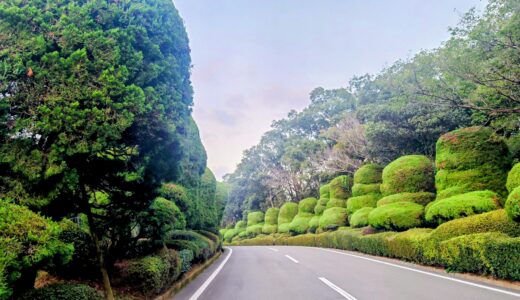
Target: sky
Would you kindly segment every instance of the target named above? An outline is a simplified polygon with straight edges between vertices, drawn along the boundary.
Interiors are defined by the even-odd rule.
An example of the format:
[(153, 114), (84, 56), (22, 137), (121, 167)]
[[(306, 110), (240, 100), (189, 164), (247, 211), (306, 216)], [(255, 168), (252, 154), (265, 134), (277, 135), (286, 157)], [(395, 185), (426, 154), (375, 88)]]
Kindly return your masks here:
[(208, 156), (208, 166), (220, 180), (224, 174), (232, 172), (241, 159), (243, 151), (258, 143), (263, 133), (269, 130), (273, 120), (284, 118), (291, 109), (300, 110), (310, 103), (308, 95), (315, 87), (334, 88), (345, 87), (353, 75), (374, 74), (398, 59), (409, 58), (421, 50), (435, 48), (449, 38), (448, 27), (457, 25), (461, 15), (472, 7), (482, 10), (487, 2), (482, 0), (292, 0), (173, 0), (183, 19), (189, 35), (193, 67), (191, 76), (194, 89), (194, 102), (193, 115), (199, 127)]

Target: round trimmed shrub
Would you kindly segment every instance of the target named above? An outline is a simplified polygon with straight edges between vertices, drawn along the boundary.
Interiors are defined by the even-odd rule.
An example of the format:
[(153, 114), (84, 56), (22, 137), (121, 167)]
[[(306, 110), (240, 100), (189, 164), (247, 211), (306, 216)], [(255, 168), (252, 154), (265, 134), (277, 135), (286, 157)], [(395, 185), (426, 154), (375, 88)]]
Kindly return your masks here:
[(356, 228), (368, 226), (368, 216), (370, 212), (375, 208), (371, 207), (365, 207), (358, 210), (350, 216), (349, 222), (351, 226), (352, 227)]
[(408, 192), (434, 192), (434, 171), (433, 164), (428, 157), (421, 155), (409, 155), (407, 156), (403, 156), (395, 160), (384, 168), (382, 178), (383, 178), (383, 182), (380, 188), (383, 195), (386, 196), (399, 193)]
[(334, 199), (346, 199), (351, 195), (351, 191), (352, 181), (350, 177), (346, 175), (342, 175), (333, 179), (329, 184), (329, 198)]
[(101, 293), (95, 289), (89, 286), (84, 284), (70, 283), (58, 283), (56, 284), (48, 285), (42, 288), (30, 290), (21, 295), (18, 299), (23, 300), (43, 300), (56, 299), (91, 300), (100, 300), (104, 299)]
[(374, 184), (354, 184), (352, 188), (352, 196), (355, 197), (364, 195), (369, 194), (380, 194), (380, 183), (376, 183)]
[(256, 212), (252, 212), (248, 213), (247, 218), (247, 227), (263, 223), (264, 219), (264, 213), (260, 211), (254, 211)]
[(317, 204), (314, 209), (314, 213), (317, 215), (321, 215), (326, 208), (327, 204), (329, 200), (329, 198), (320, 198), (317, 203)]
[(469, 127), (449, 132), (441, 136), (436, 143), (436, 166), (438, 170), (446, 169), (451, 170), (464, 170), (478, 168), (489, 163), (499, 169), (507, 169), (510, 164), (509, 157), (509, 150), (503, 138), (496, 135), (492, 129), (488, 127)]
[(262, 233), (265, 234), (272, 234), (277, 233), (278, 229), (278, 225), (266, 224), (264, 224), (262, 228)]
[(290, 231), (290, 223), (283, 223), (278, 225), (278, 233), (289, 233)]
[(376, 164), (368, 164), (359, 168), (354, 174), (354, 184), (373, 184), (380, 183), (382, 180), (382, 175), (383, 167), (380, 166)]
[(290, 223), (294, 217), (298, 212), (298, 204), (294, 202), (285, 202), (280, 209), (278, 217), (278, 225), (280, 225), (286, 223)]
[(399, 231), (403, 231), (412, 228), (421, 226), (423, 222), (422, 220), (424, 213), (424, 206), (410, 202), (397, 202), (394, 203), (378, 207), (373, 210), (369, 213), (368, 220), (369, 225), (377, 229), (383, 229)]
[(241, 220), (237, 222), (235, 226), (235, 229), (245, 229), (247, 227), (247, 223), (245, 221)]
[(314, 215), (309, 221), (308, 226), (309, 226), (308, 231), (312, 233), (315, 233), (319, 226), (319, 221), (321, 216)]
[(495, 192), (489, 191), (475, 191), (436, 201), (429, 205), (427, 209), (425, 219), (429, 222), (440, 224), (455, 219), (472, 215), (486, 212), (500, 208), (500, 197)]
[(248, 237), (253, 237), (262, 233), (263, 227), (264, 225), (265, 224), (262, 223), (253, 225), (247, 227), (245, 232)]
[(434, 193), (426, 192), (419, 192), (417, 193), (401, 193), (388, 196), (380, 199), (377, 203), (377, 207), (397, 202), (411, 202), (419, 204), (424, 206), (431, 202), (435, 200), (436, 196)]
[(323, 230), (334, 230), (342, 226), (346, 226), (348, 223), (347, 212), (345, 208), (338, 207), (334, 207), (325, 210), (319, 220), (319, 228)]
[(313, 214), (309, 213), (298, 213), (292, 221), (289, 226), (289, 230), (291, 234), (296, 235), (306, 233), (309, 227), (309, 223), (313, 216)]
[(310, 197), (302, 200), (298, 203), (298, 213), (308, 213), (313, 214), (315, 206), (317, 205), (317, 199), (315, 198)]
[(319, 191), (320, 195), (320, 199), (325, 198), (330, 198), (330, 187), (327, 183), (326, 185), (321, 186)]
[(346, 204), (346, 200), (344, 199), (331, 198), (327, 203), (325, 209), (327, 209), (335, 207), (340, 207), (344, 208)]
[(511, 193), (515, 189), (520, 186), (520, 163), (516, 163), (513, 167), (508, 174), (506, 186), (508, 191)]
[(358, 210), (365, 207), (376, 207), (377, 202), (380, 198), (380, 194), (369, 194), (367, 195), (349, 198), (347, 202), (347, 211), (348, 215), (352, 215), (354, 213)]
[(439, 170), (435, 177), (437, 192), (437, 200), (444, 199), (449, 197), (474, 191), (491, 190), (503, 194), (505, 193), (506, 172), (489, 165), (484, 165), (480, 167), (466, 170)]
[(520, 222), (520, 187), (516, 187), (510, 194), (507, 200), (505, 205), (505, 209), (509, 218), (514, 221), (516, 222)]
[(278, 222), (278, 217), (280, 209), (271, 207), (272, 208), (268, 208), (265, 214), (264, 222), (265, 224), (276, 225)]

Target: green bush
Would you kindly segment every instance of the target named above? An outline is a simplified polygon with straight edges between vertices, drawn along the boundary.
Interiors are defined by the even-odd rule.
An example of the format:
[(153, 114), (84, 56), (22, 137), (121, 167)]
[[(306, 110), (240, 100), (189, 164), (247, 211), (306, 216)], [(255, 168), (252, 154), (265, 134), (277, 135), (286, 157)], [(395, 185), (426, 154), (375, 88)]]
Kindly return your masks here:
[(355, 197), (370, 194), (380, 194), (380, 183), (377, 183), (373, 184), (354, 184), (352, 188), (352, 196)]
[(510, 194), (507, 200), (505, 205), (505, 209), (509, 218), (513, 221), (518, 222), (520, 222), (520, 187), (516, 187)]
[(235, 224), (235, 229), (245, 229), (247, 227), (247, 223), (245, 221), (241, 220), (239, 221)]
[(164, 242), (168, 249), (172, 249), (178, 251), (186, 250), (190, 250), (193, 254), (194, 260), (200, 261), (202, 256), (202, 249), (195, 242), (187, 240), (168, 240)]
[(383, 168), (380, 166), (376, 164), (368, 164), (359, 168), (354, 174), (354, 184), (368, 184), (366, 185), (372, 184), (381, 183), (382, 179), (382, 174)]
[(298, 204), (298, 213), (308, 213), (313, 214), (315, 206), (317, 205), (317, 200), (318, 199), (310, 197), (312, 198), (308, 198), (301, 200)]
[(327, 203), (325, 209), (327, 209), (335, 207), (340, 207), (344, 208), (346, 205), (346, 200), (344, 199), (331, 198)]
[(57, 264), (60, 265), (69, 261), (72, 257), (74, 248), (72, 244), (65, 243), (59, 239), (61, 228), (59, 224), (41, 216), (22, 206), (12, 204), (0, 199), (0, 254), (0, 268), (7, 276), (3, 278), (5, 289), (1, 293), (2, 299), (9, 298), (13, 291), (19, 291), (25, 288), (33, 286), (36, 275), (36, 270), (48, 268)]
[(520, 186), (520, 163), (516, 163), (513, 167), (508, 174), (507, 181), (506, 185), (507, 189), (510, 193), (515, 189)]
[(184, 229), (186, 226), (186, 222), (184, 214), (180, 210), (174, 202), (162, 197), (158, 197), (150, 204), (149, 213), (145, 219), (141, 227), (143, 232), (146, 232), (146, 235), (154, 239), (163, 240), (167, 233), (172, 230)]
[(280, 209), (278, 208), (268, 208), (265, 214), (264, 223), (266, 224), (273, 225), (277, 225), (278, 223), (278, 217)]
[(475, 191), (432, 202), (428, 207), (424, 218), (429, 222), (440, 224), (455, 219), (494, 210), (500, 208), (500, 199), (498, 195), (491, 191)]
[(520, 238), (512, 238), (502, 233), (493, 232), (472, 234), (456, 237), (445, 241), (440, 244), (440, 259), (445, 266), (451, 271), (464, 272), (470, 272), (514, 280), (520, 280), (520, 255)]
[(278, 225), (278, 233), (289, 233), (290, 231), (290, 223), (283, 223)]
[(322, 215), (323, 211), (326, 209), (329, 198), (320, 198), (318, 201), (316, 207), (315, 205), (314, 213), (317, 215)]
[(358, 210), (365, 207), (376, 207), (376, 205), (381, 196), (378, 194), (369, 194), (367, 195), (349, 198), (347, 201), (347, 206), (346, 204), (347, 212), (350, 216)]
[(319, 191), (320, 193), (320, 199), (325, 198), (330, 198), (330, 187), (328, 184), (326, 185), (321, 186)]
[(368, 217), (368, 221), (371, 226), (377, 229), (383, 229), (401, 231), (416, 227), (420, 227), (423, 223), (422, 220), (424, 212), (423, 206), (412, 202), (398, 202), (378, 207), (371, 211)]
[(308, 231), (312, 233), (315, 233), (319, 226), (319, 221), (321, 216), (316, 216), (315, 214), (309, 221), (308, 226)]
[(419, 204), (424, 206), (436, 199), (434, 198), (437, 196), (433, 193), (427, 192), (419, 192), (415, 193), (401, 193), (388, 196), (381, 198), (377, 203), (377, 207), (397, 202), (411, 202)]
[(223, 229), (219, 229), (219, 234), (223, 237), (224, 237), (227, 231), (231, 229), (223, 228)]
[(296, 235), (306, 233), (309, 228), (309, 223), (312, 218), (314, 215), (310, 213), (301, 212), (303, 213), (298, 213), (289, 225), (289, 232), (294, 235)]
[(425, 242), (430, 236), (432, 229), (426, 228), (413, 228), (406, 231), (396, 234), (392, 236), (387, 239), (388, 256), (406, 260), (418, 263), (425, 263), (426, 261), (424, 257), (423, 250), (423, 246)]
[(469, 127), (449, 132), (441, 136), (438, 140), (436, 146), (436, 166), (438, 170), (465, 170), (477, 168), (487, 164), (493, 165), (499, 169), (506, 169), (510, 166), (509, 155), (509, 150), (504, 140), (493, 132), (495, 131), (488, 127)]
[(289, 225), (298, 212), (298, 204), (294, 202), (285, 202), (280, 209), (278, 217), (278, 232), (281, 233), (288, 233), (289, 231)]
[(264, 224), (262, 223), (253, 225), (247, 227), (245, 232), (248, 237), (253, 237), (257, 235), (262, 234), (262, 232)]
[[(206, 260), (212, 256), (217, 250), (218, 246), (214, 241), (205, 236), (193, 231), (186, 231), (177, 230), (170, 232), (168, 240), (184, 240), (189, 241), (196, 244), (200, 250), (199, 255), (194, 251), (196, 261), (201, 261)], [(178, 250), (183, 250), (181, 249), (175, 249)]]
[(351, 196), (351, 192), (352, 180), (349, 176), (345, 175), (341, 175), (333, 179), (329, 184), (329, 198), (332, 199), (346, 199)]
[(356, 211), (351, 215), (350, 214), (349, 222), (351, 226), (355, 228), (368, 226), (368, 216), (370, 212), (375, 208), (372, 207), (366, 207), (359, 209)]
[(104, 299), (101, 293), (95, 289), (87, 285), (74, 283), (58, 283), (56, 284), (48, 285), (42, 288), (30, 290), (21, 295), (18, 299), (23, 300), (100, 300)]
[(334, 207), (325, 210), (319, 220), (319, 228), (323, 230), (334, 230), (340, 227), (348, 224), (347, 212), (345, 208), (338, 207)]
[(194, 255), (192, 251), (188, 249), (184, 249), (184, 250), (179, 251), (179, 256), (181, 263), (181, 273), (185, 273), (189, 271), (191, 268), (191, 264), (194, 259)]
[(437, 200), (444, 199), (453, 196), (473, 191), (486, 190), (491, 190), (499, 193), (503, 196), (505, 196), (505, 187), (506, 173), (502, 170), (492, 166), (485, 165), (474, 169), (451, 171), (453, 170), (439, 170), (436, 175), (435, 179), (437, 190)]
[(227, 243), (231, 242), (233, 238), (239, 234), (243, 229), (228, 229), (225, 234), (223, 238)]
[(248, 228), (250, 226), (259, 224), (264, 222), (264, 213), (260, 211), (257, 211), (253, 212), (249, 212), (247, 216), (247, 224)]
[(383, 182), (380, 187), (381, 191), (384, 196), (406, 192), (414, 193), (415, 192), (434, 192), (434, 171), (433, 164), (426, 156), (418, 155), (410, 155), (398, 158), (385, 167), (382, 174)]
[(277, 225), (265, 224), (264, 224), (262, 228), (262, 234), (273, 234), (277, 232), (278, 231), (278, 227)]
[(315, 235), (316, 234), (300, 234), (302, 235), (294, 236), (286, 238), (286, 244), (288, 245), (303, 246), (307, 246), (311, 247), (316, 246)]

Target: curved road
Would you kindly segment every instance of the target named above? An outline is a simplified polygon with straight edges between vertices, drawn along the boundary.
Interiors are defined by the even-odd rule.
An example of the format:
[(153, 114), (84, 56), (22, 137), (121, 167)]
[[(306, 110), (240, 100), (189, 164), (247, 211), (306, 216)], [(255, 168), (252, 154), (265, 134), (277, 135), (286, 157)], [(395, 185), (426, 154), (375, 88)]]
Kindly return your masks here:
[(469, 299), (473, 300), (488, 299), (498, 300), (503, 299), (520, 299), (520, 290), (513, 290), (484, 283), (463, 279), (438, 271), (406, 263), (397, 262), (352, 252), (319, 248), (288, 246), (253, 246), (251, 247), (230, 247), (214, 264), (177, 294), (173, 299), (210, 300), (258, 299), (263, 300), (316, 299), (346, 299), (350, 300), (381, 299), (396, 299), (400, 300), (417, 299), (454, 299), (458, 300)]

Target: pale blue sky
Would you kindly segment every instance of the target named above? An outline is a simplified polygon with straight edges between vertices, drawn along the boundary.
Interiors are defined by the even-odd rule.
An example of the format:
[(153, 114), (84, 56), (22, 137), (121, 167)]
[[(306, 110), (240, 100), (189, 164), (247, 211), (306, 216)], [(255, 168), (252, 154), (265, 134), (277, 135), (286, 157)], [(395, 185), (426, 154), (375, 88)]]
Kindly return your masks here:
[(201, 131), (202, 139), (208, 153), (208, 165), (218, 177), (233, 171), (244, 150), (257, 143), (264, 132), (268, 130), (273, 120), (282, 118), (292, 109), (300, 110), (309, 103), (308, 94), (315, 87), (335, 88), (345, 86), (351, 76), (377, 72), (397, 59), (409, 57), (421, 50), (435, 48), (449, 37), (448, 27), (456, 25), (461, 15), (472, 7), (483, 8), (487, 2), (482, 0), (292, 0), (173, 0), (184, 20), (189, 34), (193, 65), (192, 80), (195, 92), (194, 117)]

